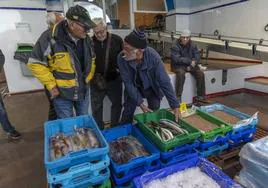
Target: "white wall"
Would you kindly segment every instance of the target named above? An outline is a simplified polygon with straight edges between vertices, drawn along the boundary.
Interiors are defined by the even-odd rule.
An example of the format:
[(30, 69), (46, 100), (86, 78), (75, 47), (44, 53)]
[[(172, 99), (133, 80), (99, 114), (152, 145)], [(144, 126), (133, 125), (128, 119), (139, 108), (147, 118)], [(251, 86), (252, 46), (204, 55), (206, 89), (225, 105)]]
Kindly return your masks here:
[(25, 7), (30, 8), (28, 7), (35, 8), (45, 8), (45, 0), (1, 0), (0, 3), (0, 7)]
[[(200, 10), (204, 10), (223, 5), (238, 2), (238, 0), (208, 0), (188, 1), (188, 3), (184, 0), (176, 0), (176, 10), (168, 14), (176, 13), (176, 29), (181, 30), (187, 27), (195, 33), (202, 33), (213, 34), (214, 30), (218, 29), (222, 35), (231, 36), (243, 37), (260, 38), (268, 39), (268, 32), (264, 32), (264, 27), (268, 22), (267, 18), (267, 14), (268, 0), (251, 0), (243, 2), (238, 3), (231, 5), (205, 11)], [(172, 28), (173, 22), (167, 22), (167, 28)], [(200, 13), (196, 13), (196, 11), (200, 11)], [(186, 15), (180, 15), (182, 14), (188, 14)]]
[(173, 16), (166, 17), (166, 30), (171, 31), (176, 31), (176, 15), (171, 15)]
[(177, 15), (176, 18), (176, 29), (177, 31), (181, 31), (185, 29), (188, 29), (190, 26), (190, 17), (187, 15)]
[[(41, 84), (34, 78), (24, 77), (21, 72), (20, 66), (18, 61), (13, 59), (14, 53), (16, 49), (16, 43), (35, 43), (38, 38), (41, 34), (46, 28), (46, 24), (45, 19), (46, 11), (42, 10), (18, 10), (12, 9), (8, 10), (4, 9), (0, 9), (1, 18), (6, 18), (1, 20), (0, 25), (0, 47), (5, 55), (6, 61), (4, 68), (8, 86), (11, 93), (39, 89), (43, 88)], [(22, 2), (21, 0), (16, 1), (11, 0), (11, 1), (0, 1), (0, 7), (6, 7), (4, 6), (13, 7), (38, 8), (45, 8), (45, 5), (42, 0), (38, 0), (34, 1), (30, 0), (26, 0)], [(16, 28), (16, 24), (21, 22), (29, 24), (30, 28), (25, 27), (23, 28)]]
[(268, 0), (251, 0), (245, 2), (232, 5), (208, 11), (190, 15), (190, 28), (192, 32), (199, 33), (199, 32), (204, 33), (210, 33), (212, 34), (215, 29), (218, 29), (222, 35), (231, 36), (244, 37), (261, 38), (268, 39), (268, 32), (264, 32), (264, 27), (268, 22), (267, 18), (267, 14)]

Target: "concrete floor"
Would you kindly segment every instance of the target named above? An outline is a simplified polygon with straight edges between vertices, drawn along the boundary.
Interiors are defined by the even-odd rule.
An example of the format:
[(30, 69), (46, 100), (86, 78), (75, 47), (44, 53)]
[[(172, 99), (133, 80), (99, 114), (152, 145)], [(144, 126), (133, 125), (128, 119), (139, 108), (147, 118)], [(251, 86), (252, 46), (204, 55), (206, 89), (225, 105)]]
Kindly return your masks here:
[(43, 133), (43, 125), (48, 113), (48, 103), (44, 93), (35, 93), (33, 94), (15, 95), (10, 97), (6, 96), (4, 100), (11, 122), (23, 135), (22, 139), (18, 142), (9, 142), (6, 138), (6, 136), (1, 129), (0, 138), (0, 187), (10, 188), (21, 187), (21, 188), (46, 187), (45, 171), (43, 165), (43, 142), (44, 138)]
[[(5, 102), (9, 115), (11, 121), (23, 135), (22, 140), (16, 143), (7, 141), (4, 133), (0, 130), (0, 187), (10, 188), (19, 187), (21, 188), (46, 187), (46, 183), (45, 170), (43, 164), (43, 142), (44, 138), (43, 133), (43, 125), (47, 117), (48, 109), (48, 103), (44, 93), (35, 93), (33, 94), (16, 95), (9, 97), (5, 97)], [(260, 111), (260, 126), (266, 126), (268, 129), (268, 97), (258, 96), (245, 93), (223, 97), (215, 98), (212, 100), (235, 108), (244, 112), (252, 114), (257, 111)]]

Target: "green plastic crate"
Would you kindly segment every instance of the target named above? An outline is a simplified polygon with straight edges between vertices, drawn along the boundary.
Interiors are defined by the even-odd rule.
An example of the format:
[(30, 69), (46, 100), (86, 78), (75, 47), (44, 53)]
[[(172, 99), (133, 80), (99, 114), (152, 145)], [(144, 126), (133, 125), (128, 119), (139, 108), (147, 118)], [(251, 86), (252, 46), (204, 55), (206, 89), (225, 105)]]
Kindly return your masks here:
[[(197, 108), (196, 113), (197, 115), (218, 126), (219, 127), (207, 132), (202, 132), (201, 130), (201, 135), (200, 139), (204, 141), (207, 140), (211, 140), (215, 138), (216, 136), (220, 135), (224, 135), (232, 130), (232, 126), (229, 124), (218, 118), (213, 116), (208, 113), (201, 111), (198, 109)], [(180, 120), (186, 122), (188, 122), (185, 120)], [(192, 125), (193, 127), (195, 126), (193, 125)]]
[(147, 127), (145, 124), (151, 121), (156, 122), (154, 123), (159, 123), (160, 119), (168, 119), (174, 121), (175, 121), (175, 117), (174, 114), (166, 110), (162, 109), (161, 109), (151, 113), (146, 113), (135, 115), (134, 119), (138, 122), (138, 126), (143, 134), (156, 145), (161, 151), (166, 152), (171, 149), (175, 147), (190, 143), (196, 140), (201, 134), (201, 132), (197, 129), (188, 124), (187, 122), (183, 121), (180, 122), (180, 125), (184, 128), (190, 133), (188, 134), (180, 135), (176, 136), (171, 140), (167, 141), (163, 141), (160, 139), (158, 137), (151, 128)]
[(90, 188), (111, 188), (112, 187), (110, 179), (108, 179), (108, 180), (103, 183), (104, 184), (93, 186), (88, 187)]

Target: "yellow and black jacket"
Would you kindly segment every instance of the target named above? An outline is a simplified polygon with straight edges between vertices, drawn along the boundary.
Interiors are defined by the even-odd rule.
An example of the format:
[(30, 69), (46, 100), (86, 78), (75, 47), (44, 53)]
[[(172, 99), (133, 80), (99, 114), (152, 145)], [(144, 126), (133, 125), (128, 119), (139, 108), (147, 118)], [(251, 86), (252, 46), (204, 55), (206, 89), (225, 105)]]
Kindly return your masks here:
[(30, 58), (27, 65), (32, 72), (34, 76), (38, 78), (43, 85), (49, 90), (57, 86), (60, 91), (60, 96), (72, 100), (79, 100), (86, 95), (89, 81), (93, 78), (95, 70), (95, 56), (94, 51), (92, 47), (92, 42), (89, 36), (83, 39), (83, 50), (82, 48), (83, 56), (83, 62), (81, 62), (76, 53), (74, 49), (74, 43), (70, 37), (67, 30), (67, 21), (63, 21), (58, 24), (54, 26), (53, 31), (49, 30), (45, 31), (38, 40), (34, 47)]

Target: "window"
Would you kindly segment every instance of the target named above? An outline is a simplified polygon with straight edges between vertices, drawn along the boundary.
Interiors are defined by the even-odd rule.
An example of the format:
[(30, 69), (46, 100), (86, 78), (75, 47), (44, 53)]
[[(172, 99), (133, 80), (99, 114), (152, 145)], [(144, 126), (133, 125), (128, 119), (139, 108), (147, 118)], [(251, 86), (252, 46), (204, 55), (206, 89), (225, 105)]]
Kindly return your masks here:
[[(105, 0), (106, 20), (107, 24), (113, 29), (129, 29), (130, 27), (130, 11), (129, 0)], [(87, 2), (77, 2), (74, 4), (78, 4), (84, 7), (89, 11), (90, 15), (92, 18), (97, 17), (103, 17), (103, 7), (102, 0), (93, 0), (95, 1)]]
[(134, 0), (134, 12), (147, 12), (147, 13), (151, 12), (156, 13), (166, 13), (167, 11), (166, 4), (165, 0)]

